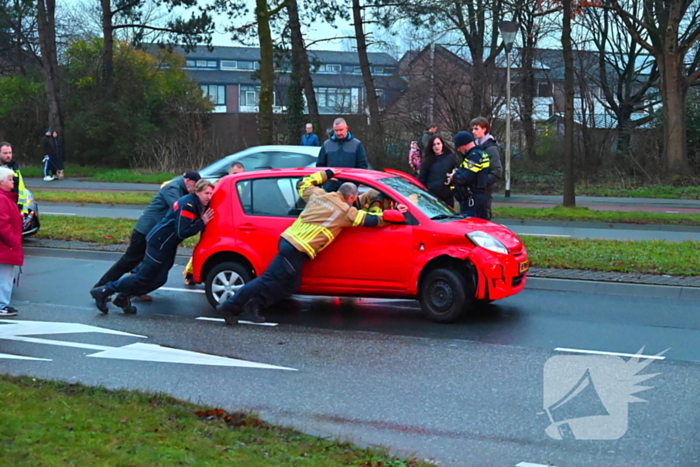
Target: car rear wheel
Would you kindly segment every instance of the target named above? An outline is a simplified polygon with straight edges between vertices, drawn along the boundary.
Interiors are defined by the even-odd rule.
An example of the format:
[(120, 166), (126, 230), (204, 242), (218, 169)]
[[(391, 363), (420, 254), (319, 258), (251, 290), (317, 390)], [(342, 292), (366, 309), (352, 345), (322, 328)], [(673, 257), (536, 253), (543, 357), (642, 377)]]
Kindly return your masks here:
[(219, 304), (235, 294), (244, 285), (252, 280), (252, 276), (249, 270), (238, 262), (224, 262), (214, 267), (207, 276), (205, 283), (205, 290), (206, 296), (210, 304), (215, 307)]
[(423, 313), (429, 320), (438, 322), (449, 323), (456, 321), (473, 300), (473, 296), (464, 277), (455, 271), (444, 268), (438, 268), (429, 272), (421, 283), (420, 300)]

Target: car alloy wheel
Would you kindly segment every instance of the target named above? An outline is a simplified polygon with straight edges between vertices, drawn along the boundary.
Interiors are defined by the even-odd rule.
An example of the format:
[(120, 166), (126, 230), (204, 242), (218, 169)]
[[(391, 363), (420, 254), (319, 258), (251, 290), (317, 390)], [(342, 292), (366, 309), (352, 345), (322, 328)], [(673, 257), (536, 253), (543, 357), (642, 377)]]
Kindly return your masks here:
[(205, 282), (205, 293), (210, 304), (214, 307), (231, 297), (247, 283), (252, 280), (252, 276), (247, 268), (241, 264), (236, 262), (225, 262), (218, 265), (211, 270), (208, 275)]

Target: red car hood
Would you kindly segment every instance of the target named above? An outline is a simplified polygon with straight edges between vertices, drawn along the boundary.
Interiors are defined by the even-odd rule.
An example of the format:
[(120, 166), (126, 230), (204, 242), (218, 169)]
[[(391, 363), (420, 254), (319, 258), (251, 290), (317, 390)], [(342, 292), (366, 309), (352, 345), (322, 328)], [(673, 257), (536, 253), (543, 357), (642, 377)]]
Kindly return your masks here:
[(447, 224), (456, 230), (459, 229), (462, 235), (476, 231), (481, 231), (490, 235), (501, 242), (509, 251), (517, 250), (522, 248), (522, 241), (508, 228), (500, 224), (476, 218), (466, 218), (466, 219), (450, 222)]

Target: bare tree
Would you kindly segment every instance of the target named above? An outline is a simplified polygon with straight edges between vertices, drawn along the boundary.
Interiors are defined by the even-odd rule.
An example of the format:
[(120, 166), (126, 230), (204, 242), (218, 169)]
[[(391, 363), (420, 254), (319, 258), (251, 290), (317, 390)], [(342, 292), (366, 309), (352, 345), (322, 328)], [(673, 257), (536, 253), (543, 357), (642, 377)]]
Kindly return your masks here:
[[(641, 11), (633, 8), (634, 0), (608, 0), (606, 6), (613, 9), (622, 20), (635, 41), (656, 58), (660, 76), (660, 89), (663, 105), (665, 171), (668, 176), (684, 176), (688, 169), (685, 102), (689, 87), (700, 77), (700, 54), (694, 46), (700, 37), (700, 2), (689, 0), (647, 0), (642, 3)], [(648, 38), (641, 35), (642, 30), (647, 34)]]

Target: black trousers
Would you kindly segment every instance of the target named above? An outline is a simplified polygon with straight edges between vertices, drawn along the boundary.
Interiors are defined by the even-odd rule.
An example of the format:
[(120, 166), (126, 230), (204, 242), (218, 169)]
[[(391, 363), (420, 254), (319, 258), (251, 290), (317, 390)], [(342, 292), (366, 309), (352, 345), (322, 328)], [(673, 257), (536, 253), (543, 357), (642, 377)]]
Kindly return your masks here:
[(146, 251), (147, 246), (146, 235), (145, 235), (133, 229), (130, 239), (130, 242), (125, 253), (102, 277), (94, 286), (97, 287), (119, 280), (125, 274), (133, 270), (143, 261)]
[(177, 248), (170, 250), (159, 250), (148, 245), (143, 261), (137, 272), (131, 275), (123, 277), (115, 282), (110, 282), (104, 285), (109, 292), (116, 293), (120, 293), (129, 296), (138, 296), (147, 294), (161, 287), (167, 282), (168, 274), (174, 263), (177, 252)]
[(469, 206), (469, 199), (460, 202), (460, 212), (464, 215), (470, 217), (475, 217), (483, 219), (488, 220), (486, 210), (486, 201), (487, 195), (484, 193), (472, 193), (472, 198), (473, 202), (472, 206)]
[(486, 191), (486, 195), (485, 206), (484, 211), (486, 216), (485, 219), (489, 221), (492, 217), (492, 213), (493, 193), (497, 182), (487, 185)]
[(249, 300), (257, 300), (266, 309), (278, 301), (287, 298), (297, 291), (301, 283), (303, 266), (310, 257), (305, 253), (298, 251), (293, 245), (281, 237), (278, 246), (278, 253), (263, 274), (244, 286), (224, 303), (223, 307), (230, 310), (232, 305), (244, 306)]

